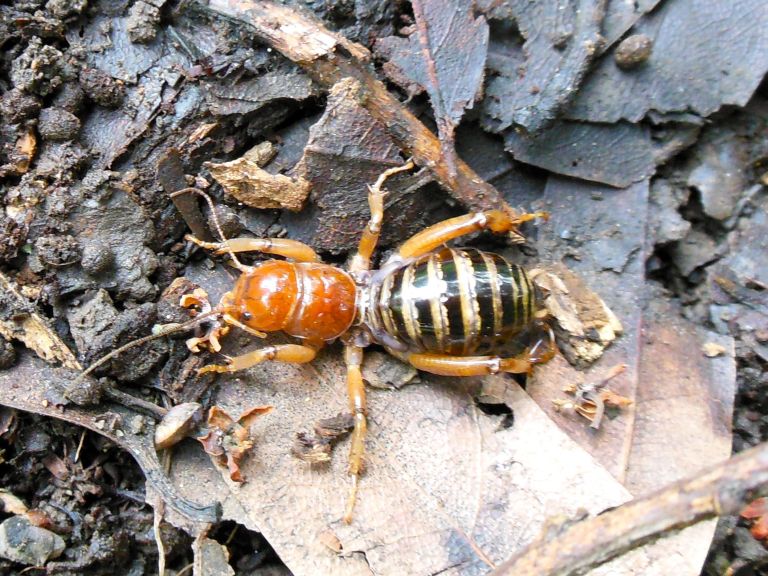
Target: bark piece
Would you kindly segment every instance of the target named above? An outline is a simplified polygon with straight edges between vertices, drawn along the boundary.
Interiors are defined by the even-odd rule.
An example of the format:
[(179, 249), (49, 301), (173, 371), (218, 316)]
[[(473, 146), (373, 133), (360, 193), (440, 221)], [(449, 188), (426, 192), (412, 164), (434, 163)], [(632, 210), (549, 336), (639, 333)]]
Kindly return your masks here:
[(503, 204), (503, 200), (495, 189), (481, 179), (462, 161), (457, 161), (455, 173), (449, 167), (438, 139), (412, 114), (397, 101), (369, 69), (370, 54), (365, 48), (329, 31), (323, 24), (310, 16), (272, 2), (254, 2), (249, 0), (232, 3), (225, 0), (212, 0), (207, 8), (218, 14), (237, 19), (250, 25), (258, 37), (304, 68), (319, 84), (328, 88), (345, 78), (355, 78), (360, 84), (359, 102), (380, 123), (406, 155), (412, 156), (417, 165), (428, 167), (438, 182), (467, 207), (474, 210), (497, 208)]
[[(295, 170), (298, 176), (311, 183), (311, 209), (292, 218), (282, 218), (289, 226), (298, 221), (303, 222), (310, 244), (317, 249), (335, 252), (356, 249), (362, 231), (370, 217), (368, 201), (368, 188), (384, 170), (403, 164), (398, 148), (386, 132), (385, 127), (372, 117), (359, 103), (359, 82), (347, 78), (331, 89), (325, 113), (310, 130), (310, 136), (302, 158)], [(415, 193), (425, 179), (412, 175), (401, 175), (388, 180), (385, 186), (388, 192), (385, 202), (385, 224), (383, 228), (383, 244), (406, 237), (424, 226), (428, 216), (424, 197)]]
[(602, 33), (605, 43), (601, 52), (609, 48), (629, 30), (646, 14), (653, 10), (660, 2), (660, 0), (609, 0), (606, 7), (605, 16), (602, 25)]

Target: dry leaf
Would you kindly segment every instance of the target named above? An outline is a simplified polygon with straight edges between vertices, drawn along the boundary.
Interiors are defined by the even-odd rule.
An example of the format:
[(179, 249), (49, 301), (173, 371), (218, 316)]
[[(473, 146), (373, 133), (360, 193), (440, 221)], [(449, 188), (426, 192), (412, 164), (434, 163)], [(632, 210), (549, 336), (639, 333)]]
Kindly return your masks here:
[(196, 438), (203, 446), (204, 450), (210, 455), (221, 465), (227, 467), (231, 481), (244, 482), (240, 467), (240, 462), (253, 447), (254, 443), (250, 435), (250, 427), (254, 419), (271, 411), (272, 406), (256, 406), (245, 410), (236, 421), (226, 412), (217, 406), (213, 406), (209, 409), (207, 429), (201, 432)]
[(80, 370), (81, 366), (72, 352), (49, 325), (48, 321), (35, 312), (35, 306), (23, 296), (13, 281), (0, 272), (0, 307), (4, 308), (8, 305), (10, 314), (3, 316), (0, 320), (0, 335), (9, 340), (16, 339), (32, 350), (41, 358), (50, 362), (58, 362), (67, 367)]
[(445, 157), (455, 171), (454, 131), (467, 108), (471, 108), (482, 83), (488, 44), (488, 26), (484, 17), (475, 18), (472, 13), (472, 2), (468, 0), (411, 0), (416, 23), (415, 29), (408, 39), (396, 37), (385, 38), (377, 43), (378, 47), (390, 57), (390, 64), (399, 68), (394, 77), (405, 78), (425, 88), (430, 97)]
[(28, 511), (28, 508), (22, 500), (10, 492), (4, 489), (0, 489), (0, 503), (2, 506), (2, 513), (17, 515), (24, 514)]
[(275, 155), (269, 142), (259, 144), (247, 152), (240, 158), (229, 162), (205, 164), (213, 176), (228, 194), (247, 205), (258, 209), (277, 209), (282, 208), (294, 211), (300, 211), (310, 191), (310, 183), (301, 177), (293, 178), (280, 174), (272, 174), (261, 168)]
[(572, 364), (582, 365), (594, 362), (603, 354), (604, 349), (614, 341), (623, 331), (622, 324), (598, 294), (590, 290), (581, 279), (562, 264), (557, 265), (533, 272), (535, 284), (545, 293), (543, 305), (556, 324), (559, 348)]
[(235, 572), (229, 563), (229, 553), (226, 547), (213, 539), (207, 538), (201, 538), (196, 540), (193, 546), (194, 554), (194, 574), (198, 574), (208, 576), (234, 576)]
[[(634, 495), (644, 494), (729, 456), (731, 442), (730, 423), (735, 385), (735, 366), (732, 355), (706, 360), (699, 350), (703, 343), (711, 340), (731, 349), (733, 339), (702, 331), (680, 317), (674, 308), (651, 308), (643, 314), (642, 303), (664, 301), (654, 296), (645, 280), (646, 240), (648, 209), (648, 182), (638, 183), (624, 190), (550, 177), (544, 195), (545, 207), (552, 213), (548, 225), (540, 229), (539, 252), (556, 262), (566, 262), (590, 290), (595, 290), (617, 316), (625, 330), (594, 367), (580, 373), (560, 357), (537, 368), (526, 389), (536, 401), (575, 440), (626, 485)], [(619, 569), (614, 561), (594, 571), (597, 575), (699, 573), (713, 534), (713, 523), (704, 523), (690, 528), (671, 538), (627, 554), (623, 560), (636, 569)], [(631, 407), (619, 411), (614, 419), (604, 421), (598, 433), (565, 414), (557, 413), (551, 400), (561, 397), (563, 387), (601, 379), (605, 366), (626, 364), (628, 369), (611, 380), (610, 390), (633, 401)]]

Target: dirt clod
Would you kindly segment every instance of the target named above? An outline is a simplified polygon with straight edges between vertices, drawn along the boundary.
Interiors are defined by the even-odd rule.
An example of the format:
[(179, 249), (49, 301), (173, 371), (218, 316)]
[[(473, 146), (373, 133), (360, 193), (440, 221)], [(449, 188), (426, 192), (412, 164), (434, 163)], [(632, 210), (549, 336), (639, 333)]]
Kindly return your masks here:
[(68, 140), (74, 137), (80, 129), (80, 121), (73, 113), (61, 108), (52, 107), (41, 110), (39, 120), (38, 129), (43, 139), (53, 141), (61, 141)]
[(157, 31), (157, 26), (160, 21), (160, 11), (158, 7), (143, 0), (137, 0), (132, 6), (129, 13), (127, 26), (130, 39), (134, 42), (139, 43), (148, 43), (156, 37)]
[(107, 108), (116, 108), (121, 104), (125, 96), (125, 88), (124, 84), (98, 69), (94, 68), (84, 68), (80, 73), (79, 79), (82, 89), (89, 98), (96, 103)]
[(41, 105), (40, 99), (36, 95), (28, 93), (18, 88), (15, 88), (5, 93), (0, 100), (0, 111), (5, 119), (10, 123), (19, 123), (25, 120), (36, 117), (39, 112)]
[(38, 238), (34, 246), (35, 251), (42, 264), (47, 267), (57, 267), (70, 265), (80, 261), (80, 248), (78, 242), (73, 236), (67, 235), (46, 235)]

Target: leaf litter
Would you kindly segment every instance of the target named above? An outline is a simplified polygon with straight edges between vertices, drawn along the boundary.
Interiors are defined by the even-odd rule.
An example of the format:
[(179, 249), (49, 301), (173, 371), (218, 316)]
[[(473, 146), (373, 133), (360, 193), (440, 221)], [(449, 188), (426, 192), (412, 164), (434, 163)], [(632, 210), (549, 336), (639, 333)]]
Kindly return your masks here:
[[(534, 232), (531, 244), (541, 259), (565, 264), (594, 289), (621, 321), (625, 331), (593, 369), (575, 370), (561, 358), (537, 369), (527, 391), (541, 406), (537, 409), (511, 381), (498, 377), (457, 381), (429, 377), (398, 390), (371, 390), (370, 464), (363, 483), (358, 520), (351, 527), (339, 523), (346, 487), (344, 439), (326, 463), (310, 465), (289, 455), (295, 434), (345, 409), (343, 371), (336, 348), (326, 350), (315, 365), (306, 367), (264, 366), (221, 381), (215, 403), (234, 414), (256, 405), (274, 404), (277, 410), (252, 426), (253, 452), (240, 464), (247, 483), (232, 484), (182, 441), (171, 470), (179, 491), (194, 503), (216, 494), (226, 516), (264, 533), (295, 573), (340, 570), (351, 573), (454, 570), (460, 573), (484, 572), (536, 537), (547, 516), (576, 514), (576, 505), (561, 496), (581, 491), (582, 472), (600, 480), (586, 482), (593, 513), (630, 497), (618, 481), (637, 496), (729, 453), (735, 353), (731, 338), (702, 330), (679, 316), (679, 309), (656, 305), (662, 298), (646, 277), (644, 265), (667, 257), (646, 240), (650, 194), (648, 178), (666, 157), (649, 155), (652, 131), (645, 124), (596, 124), (578, 115), (580, 72), (593, 54), (581, 53), (563, 79), (578, 99), (565, 115), (590, 122), (556, 122), (530, 152), (531, 144), (509, 130), (502, 136), (515, 157), (557, 173), (626, 188), (622, 190), (549, 176), (539, 204), (552, 212), (554, 220)], [(245, 82), (200, 75), (208, 91), (159, 71), (175, 62), (190, 70), (189, 53), (182, 58), (163, 31), (137, 49), (125, 24), (103, 27), (103, 20), (85, 35), (85, 43), (98, 43), (98, 25), (112, 37), (89, 63), (128, 86), (127, 101), (141, 112), (116, 123), (117, 130), (99, 132), (123, 112), (103, 106), (83, 116), (84, 141), (105, 151), (95, 166), (109, 166), (124, 157), (126, 170), (157, 156), (153, 150), (179, 144), (186, 171), (195, 172), (201, 161), (231, 157), (271, 134), (288, 116), (279, 112), (272, 121), (247, 115), (276, 108), (275, 99), (309, 99), (317, 94), (293, 68), (282, 68), (269, 79), (257, 65), (248, 81), (246, 49), (239, 47), (215, 64), (222, 73), (245, 74)], [(298, 231), (304, 221), (332, 225), (306, 233), (316, 247), (338, 253), (352, 249), (366, 214), (365, 187), (383, 168), (403, 161), (388, 134), (396, 125), (377, 125), (354, 100), (355, 90), (343, 85), (331, 94), (325, 113), (309, 135), (303, 161), (279, 151), (270, 178), (282, 171), (304, 171), (313, 186), (308, 209), (296, 216), (269, 213), (242, 219), (263, 234), (276, 222)], [(38, 363), (23, 355), (20, 364), (2, 376), (25, 373), (45, 383), (45, 398), (35, 390), (2, 403), (84, 424), (129, 449), (147, 471), (150, 496), (159, 487), (170, 501), (183, 502), (157, 474), (146, 438), (124, 424), (136, 418), (116, 404), (103, 413), (92, 407), (57, 407), (67, 400), (52, 383), (67, 378)], [(656, 546), (633, 552), (620, 570), (615, 563), (605, 573), (636, 573), (638, 566), (656, 565), (661, 573), (698, 570), (713, 528), (702, 524)], [(633, 401), (633, 406), (605, 416), (597, 435), (582, 422), (555, 410), (553, 399), (565, 397), (562, 389), (601, 383), (611, 367), (624, 363), (628, 369), (610, 380), (611, 389)], [(649, 61), (623, 74), (653, 78), (652, 65), (664, 43), (662, 32), (651, 34), (663, 11), (677, 24), (687, 7), (645, 1), (617, 15), (611, 1), (605, 22), (611, 47), (631, 25), (655, 40)], [(427, 173), (392, 185), (394, 194), (413, 202), (408, 208), (387, 207), (390, 246), (429, 221), (431, 207), (444, 202), (442, 196), (427, 202), (431, 177)], [(125, 209), (166, 224), (174, 221), (138, 183), (152, 184), (142, 169), (103, 198), (116, 198), (115, 212)], [(751, 303), (744, 288), (759, 277), (753, 252), (739, 246), (760, 225), (745, 220), (729, 237), (733, 252), (724, 262), (739, 272), (727, 294)], [(115, 294), (117, 306), (153, 298), (156, 292), (143, 283), (152, 273), (146, 269)], [(553, 462), (541, 459), (541, 438), (558, 443), (545, 453), (574, 455), (575, 462), (557, 487), (551, 483)], [(51, 160), (70, 144), (44, 145), (39, 163), (30, 163), (33, 178), (56, 179)], [(98, 272), (92, 285), (75, 284), (80, 263), (70, 270), (37, 269), (36, 274), (70, 275), (74, 294), (98, 286), (114, 292), (117, 285)], [(743, 103), (755, 90), (760, 64), (720, 100)], [(480, 414), (472, 398), (495, 396), (511, 408), (511, 419)], [(550, 119), (572, 96), (545, 82), (539, 98), (554, 98), (541, 112)], [(231, 285), (231, 276), (221, 269), (186, 273), (206, 287)], [(492, 54), (496, 27), (514, 20), (522, 33), (524, 13), (485, 12), (491, 23)], [(507, 159), (492, 181), (511, 191), (519, 165)], [(203, 131), (196, 111), (205, 99), (221, 115)], [(151, 123), (161, 109), (182, 133), (168, 137)], [(674, 451), (675, 465), (658, 474), (658, 442)], [(172, 509), (169, 518), (196, 532), (194, 505), (180, 516)], [(222, 40), (200, 26), (201, 47), (213, 55)], [(735, 185), (725, 203), (739, 218), (745, 202)], [(523, 119), (531, 110), (504, 98), (505, 113)], [(687, 104), (670, 108), (708, 114), (721, 104)], [(527, 53), (532, 68), (551, 71), (538, 51)], [(261, 100), (252, 87), (268, 81), (278, 90)], [(646, 92), (632, 91), (618, 103), (630, 109)], [(714, 343), (726, 352), (707, 360), (700, 347)], [(710, 262), (697, 260), (685, 276), (695, 278)], [(678, 243), (694, 232), (681, 228), (664, 242)], [(722, 22), (732, 22), (748, 1), (723, 14)], [(576, 145), (584, 132), (592, 135), (588, 152)], [(249, 37), (230, 27), (229, 43)], [(134, 246), (158, 245), (150, 233)], [(631, 122), (640, 121), (650, 109), (641, 105)], [(588, 30), (594, 30), (597, 2), (592, 4)], [(334, 186), (351, 180), (350, 187), (334, 197)], [(613, 53), (608, 49), (597, 68), (609, 66)], [(315, 46), (315, 58), (325, 54), (332, 43)], [(116, 261), (117, 272), (130, 269), (129, 259)], [(716, 196), (699, 174), (695, 185)], [(675, 199), (687, 219), (690, 203)], [(457, 481), (446, 482), (445, 470), (455, 471)], [(63, 174), (78, 167), (75, 154)], [(553, 428), (552, 421), (570, 434), (570, 440)], [(98, 229), (95, 237), (108, 237), (112, 230)], [(680, 434), (680, 423), (690, 426), (690, 433)], [(379, 145), (362, 138), (373, 132)], [(590, 114), (603, 104), (592, 100)], [(761, 350), (756, 337), (749, 350)], [(698, 304), (687, 301), (688, 315)], [(343, 165), (344, 177), (332, 177)], [(34, 202), (22, 210), (34, 214)], [(540, 20), (529, 18), (532, 31)], [(236, 336), (228, 345), (241, 347)]]

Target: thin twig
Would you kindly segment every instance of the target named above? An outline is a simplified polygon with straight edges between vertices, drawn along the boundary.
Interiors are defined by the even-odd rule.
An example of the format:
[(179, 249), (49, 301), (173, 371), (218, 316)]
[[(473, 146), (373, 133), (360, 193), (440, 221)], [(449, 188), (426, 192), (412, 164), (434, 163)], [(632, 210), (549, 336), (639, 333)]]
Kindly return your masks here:
[(242, 0), (235, 2), (228, 0), (211, 0), (206, 9), (250, 25), (260, 39), (300, 66), (320, 85), (329, 88), (342, 79), (353, 78), (360, 83), (358, 102), (384, 127), (400, 149), (420, 166), (427, 167), (442, 186), (455, 198), (471, 210), (485, 210), (506, 206), (500, 193), (476, 174), (464, 161), (457, 159), (454, 174), (438, 138), (402, 104), (393, 96), (376, 76), (370, 63), (370, 54), (366, 48), (330, 31), (315, 16), (267, 1)]
[(492, 576), (502, 576), (525, 574), (535, 574), (539, 576), (559, 576), (580, 575), (612, 559), (640, 546), (704, 520), (722, 515), (734, 514), (755, 496), (755, 492), (768, 486), (768, 441), (733, 457), (692, 477), (684, 479), (650, 495), (630, 502), (600, 515), (577, 522), (554, 534), (549, 534), (530, 544), (527, 548), (497, 567)]

